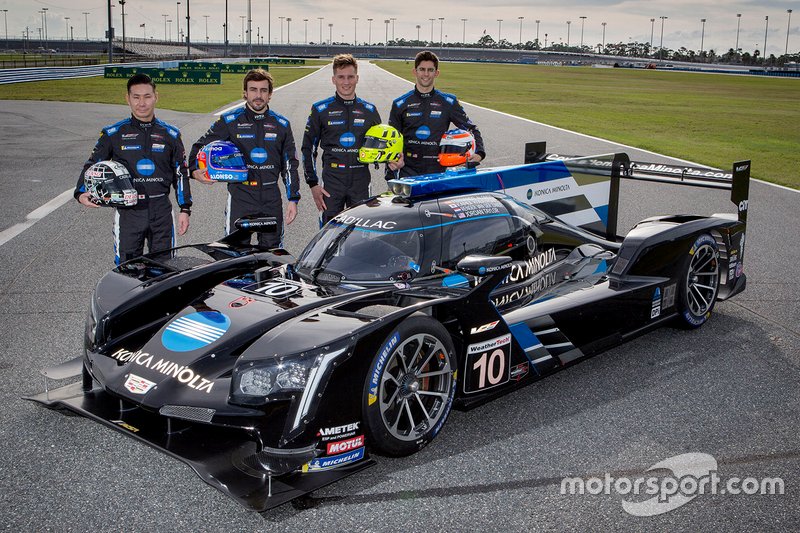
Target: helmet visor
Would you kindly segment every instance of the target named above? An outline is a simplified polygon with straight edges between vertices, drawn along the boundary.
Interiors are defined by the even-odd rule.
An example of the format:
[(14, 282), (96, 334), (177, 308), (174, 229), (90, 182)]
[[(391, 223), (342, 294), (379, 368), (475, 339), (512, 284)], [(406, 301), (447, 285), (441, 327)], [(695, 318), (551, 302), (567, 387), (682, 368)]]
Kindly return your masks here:
[(388, 147), (388, 142), (386, 139), (375, 137), (369, 136), (365, 136), (363, 147), (373, 149), (384, 149)]
[(221, 155), (212, 155), (212, 164), (215, 168), (225, 170), (233, 170), (247, 168), (241, 154), (237, 152), (237, 153)]
[(460, 145), (444, 144), (440, 146), (439, 153), (444, 154), (465, 154), (471, 149), (471, 145)]

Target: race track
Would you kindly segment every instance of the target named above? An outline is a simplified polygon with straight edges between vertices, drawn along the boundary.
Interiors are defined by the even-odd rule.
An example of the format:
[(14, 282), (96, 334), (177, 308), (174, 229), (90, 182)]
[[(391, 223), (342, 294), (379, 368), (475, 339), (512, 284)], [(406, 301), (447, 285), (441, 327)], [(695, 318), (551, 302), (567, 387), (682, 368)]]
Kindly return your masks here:
[[(71, 199), (0, 246), (0, 438), (0, 511), (7, 529), (15, 531), (275, 531), (656, 530), (796, 529), (800, 516), (797, 495), (800, 484), (800, 302), (796, 288), (800, 262), (800, 193), (754, 181), (751, 186), (746, 262), (747, 292), (719, 305), (709, 323), (696, 332), (662, 329), (469, 412), (455, 412), (433, 444), (410, 458), (379, 458), (377, 465), (300, 500), (262, 514), (251, 513), (201, 481), (187, 465), (88, 420), (55, 412), (21, 399), (44, 389), (39, 369), (79, 355), (89, 294), (99, 277), (113, 265), (110, 209), (85, 210)], [(0, 142), (4, 154), (0, 178), (0, 232), (25, 221), (27, 215), (71, 188), (102, 127), (127, 116), (127, 106), (0, 101)], [(693, 451), (715, 457), (720, 477), (781, 477), (786, 495), (701, 495), (676, 510), (654, 517), (634, 517), (622, 510), (623, 494), (561, 495), (561, 480), (566, 476), (636, 478), (659, 461)], [(489, 166), (521, 163), (525, 141), (546, 140), (550, 151), (579, 155), (627, 151), (633, 160), (675, 161), (468, 105), (467, 112), (480, 127), (486, 142)], [(619, 227), (621, 233), (641, 219), (655, 214), (734, 212), (725, 192), (655, 184), (623, 183)], [(298, 146), (311, 103), (333, 94), (328, 67), (275, 92), (271, 107), (291, 120)], [(193, 183), (194, 209), (189, 233), (180, 243), (213, 241), (223, 232), (224, 187)], [(385, 121), (392, 99), (412, 88), (410, 84), (362, 61), (358, 95), (377, 104)], [(297, 222), (287, 228), (286, 248), (297, 255), (317, 229), (317, 216), (305, 184)], [(163, 111), (157, 116), (181, 128), (187, 148), (206, 130), (213, 116)], [(375, 193), (385, 187), (382, 176), (374, 172)]]

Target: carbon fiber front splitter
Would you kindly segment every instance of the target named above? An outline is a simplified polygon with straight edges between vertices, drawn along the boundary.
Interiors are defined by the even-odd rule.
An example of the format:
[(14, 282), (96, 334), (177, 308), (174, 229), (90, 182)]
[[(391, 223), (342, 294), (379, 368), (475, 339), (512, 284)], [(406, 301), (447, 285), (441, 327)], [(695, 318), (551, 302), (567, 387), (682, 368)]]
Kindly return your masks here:
[(207, 483), (235, 500), (248, 509), (261, 512), (270, 509), (321, 488), (375, 464), (374, 460), (365, 455), (361, 461), (331, 469), (309, 472), (297, 471), (270, 478), (266, 472), (257, 468), (258, 462), (252, 459), (258, 455), (256, 443), (240, 431), (199, 424), (191, 424), (170, 432), (165, 424), (153, 424), (153, 415), (135, 407), (130, 408), (101, 389), (84, 392), (79, 382), (26, 398), (54, 409), (66, 409), (93, 420), (130, 436), (186, 463)]

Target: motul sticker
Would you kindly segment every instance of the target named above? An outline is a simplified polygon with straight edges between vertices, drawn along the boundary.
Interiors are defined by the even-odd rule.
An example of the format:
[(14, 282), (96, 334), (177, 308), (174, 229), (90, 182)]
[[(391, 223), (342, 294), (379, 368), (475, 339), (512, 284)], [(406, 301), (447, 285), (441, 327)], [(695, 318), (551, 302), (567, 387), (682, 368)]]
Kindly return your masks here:
[(332, 455), (347, 452), (364, 446), (364, 435), (360, 435), (350, 439), (334, 442), (330, 442), (327, 444), (326, 455)]

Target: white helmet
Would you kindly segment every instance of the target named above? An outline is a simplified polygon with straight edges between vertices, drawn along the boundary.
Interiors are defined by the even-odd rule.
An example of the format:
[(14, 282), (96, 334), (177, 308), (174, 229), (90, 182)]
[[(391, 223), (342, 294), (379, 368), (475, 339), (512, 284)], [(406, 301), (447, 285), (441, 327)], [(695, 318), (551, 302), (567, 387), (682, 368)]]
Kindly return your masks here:
[(97, 204), (115, 207), (128, 207), (136, 205), (139, 196), (133, 185), (133, 181), (129, 172), (121, 163), (114, 161), (100, 161), (89, 167), (84, 174), (84, 183), (92, 201)]

